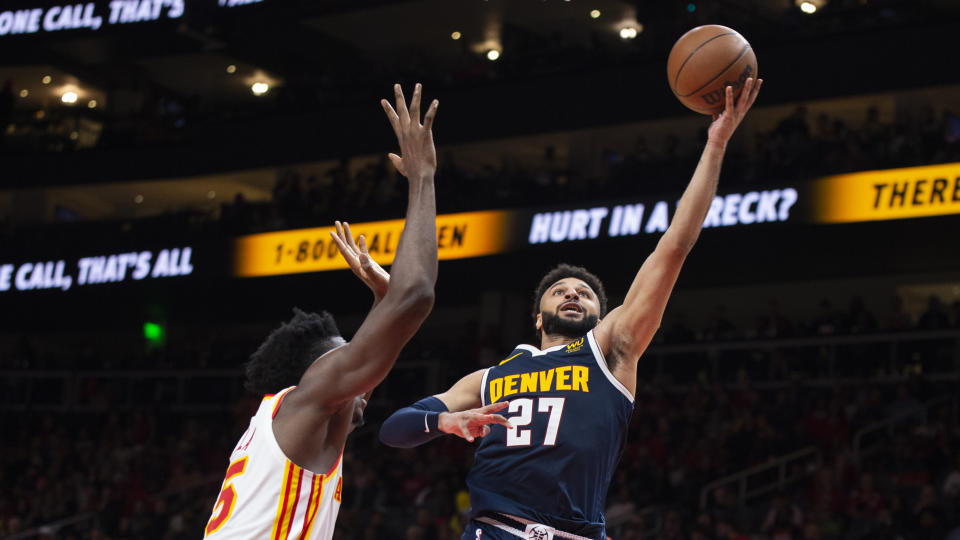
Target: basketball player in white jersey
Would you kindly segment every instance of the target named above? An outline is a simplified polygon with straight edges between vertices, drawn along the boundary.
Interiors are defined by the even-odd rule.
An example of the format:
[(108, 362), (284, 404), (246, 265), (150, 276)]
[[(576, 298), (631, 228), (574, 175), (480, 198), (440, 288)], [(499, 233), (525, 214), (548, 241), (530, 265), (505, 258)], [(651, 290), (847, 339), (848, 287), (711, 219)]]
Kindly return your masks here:
[(266, 396), (230, 456), (226, 475), (204, 535), (210, 540), (330, 540), (341, 499), (342, 457), (347, 435), (360, 423), (368, 394), (390, 371), (400, 351), (432, 310), (437, 272), (437, 247), (434, 179), (436, 156), (431, 127), (439, 104), (434, 99), (420, 123), (421, 86), (417, 84), (408, 111), (400, 85), (395, 85), (396, 110), (385, 99), (380, 102), (398, 138), (401, 155), (389, 154), (390, 159), (409, 184), (409, 197), (405, 224), (390, 276), (367, 256), (363, 236), (358, 249), (347, 226), (337, 225), (338, 234), (332, 236), (352, 269), (373, 291), (376, 301), (350, 343), (342, 339), (330, 314), (307, 314), (295, 309), (295, 317), (272, 332), (246, 365), (247, 389)]

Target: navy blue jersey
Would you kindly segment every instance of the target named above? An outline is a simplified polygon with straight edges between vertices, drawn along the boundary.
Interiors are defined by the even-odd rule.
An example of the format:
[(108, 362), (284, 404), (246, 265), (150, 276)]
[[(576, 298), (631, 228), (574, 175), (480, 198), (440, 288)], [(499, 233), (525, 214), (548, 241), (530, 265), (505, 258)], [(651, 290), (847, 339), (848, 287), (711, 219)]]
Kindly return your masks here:
[(629, 421), (633, 408), (633, 395), (610, 373), (592, 332), (568, 344), (541, 350), (529, 345), (520, 345), (503, 361), (485, 372), (482, 385), (483, 405), (509, 400), (510, 406), (501, 412), (515, 426), (511, 429), (491, 424), (491, 433), (482, 439), (467, 479), (471, 500), (471, 518), (493, 512), (521, 517), (571, 533), (592, 538), (604, 538), (604, 509), (607, 490), (624, 445)]

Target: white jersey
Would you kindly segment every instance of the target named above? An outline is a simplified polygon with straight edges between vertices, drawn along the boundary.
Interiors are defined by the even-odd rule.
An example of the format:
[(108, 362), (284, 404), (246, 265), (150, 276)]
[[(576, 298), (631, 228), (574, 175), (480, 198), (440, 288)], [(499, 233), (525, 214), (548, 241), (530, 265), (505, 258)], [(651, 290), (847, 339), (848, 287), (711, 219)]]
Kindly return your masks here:
[(294, 387), (290, 387), (277, 394), (264, 397), (247, 430), (232, 453), (220, 494), (205, 530), (205, 539), (305, 540), (331, 540), (341, 500), (342, 478), (342, 451), (335, 464), (324, 474), (317, 474), (298, 466), (289, 460), (278, 445), (272, 429), (272, 421), (283, 398)]

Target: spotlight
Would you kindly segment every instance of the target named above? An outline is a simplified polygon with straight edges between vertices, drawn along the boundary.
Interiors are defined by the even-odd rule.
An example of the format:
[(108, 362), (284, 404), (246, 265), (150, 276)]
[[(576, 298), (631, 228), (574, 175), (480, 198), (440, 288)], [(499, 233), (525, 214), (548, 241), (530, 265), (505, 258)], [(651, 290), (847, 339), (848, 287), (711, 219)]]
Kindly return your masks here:
[(141, 194), (137, 194), (134, 198), (134, 202), (135, 204), (139, 204), (143, 203), (144, 199), (143, 195)]
[(487, 51), (486, 56), (488, 60), (492, 61), (496, 61), (500, 56), (500, 51), (496, 49), (491, 49)]
[(802, 12), (809, 15), (814, 13), (825, 6), (828, 0), (794, 0), (795, 5), (799, 7)]
[(90, 100), (89, 100), (87, 104), (88, 108), (93, 109), (95, 109), (96, 108), (98, 104), (96, 100), (92, 99)]
[(269, 85), (264, 82), (256, 82), (252, 84), (251, 89), (252, 93), (257, 96), (261, 96), (265, 94), (269, 91)]
[(590, 11), (590, 17), (594, 19), (595, 19), (599, 18), (601, 14), (600, 10), (596, 9), (594, 9)]
[(77, 102), (78, 98), (78, 94), (73, 91), (66, 91), (61, 97), (61, 102), (68, 104), (73, 104)]
[(452, 40), (459, 40), (462, 36), (461, 32), (457, 31), (453, 31), (450, 36)]
[(29, 93), (30, 92), (26, 89), (22, 89), (19, 93), (20, 98), (24, 98), (28, 97)]
[(226, 72), (229, 74), (234, 74), (237, 70), (237, 66), (232, 64), (231, 64), (226, 67)]
[(79, 136), (79, 133), (76, 131), (72, 131), (69, 136), (69, 139), (73, 141), (74, 141), (78, 140)]
[(632, 27), (625, 27), (620, 30), (619, 34), (622, 39), (626, 40), (633, 39), (637, 37), (638, 33), (637, 29)]
[(211, 200), (215, 198), (216, 198), (216, 192), (213, 190), (209, 190), (206, 196), (206, 198)]
[(52, 77), (49, 75), (44, 75), (41, 80), (44, 85), (49, 85), (52, 81)]

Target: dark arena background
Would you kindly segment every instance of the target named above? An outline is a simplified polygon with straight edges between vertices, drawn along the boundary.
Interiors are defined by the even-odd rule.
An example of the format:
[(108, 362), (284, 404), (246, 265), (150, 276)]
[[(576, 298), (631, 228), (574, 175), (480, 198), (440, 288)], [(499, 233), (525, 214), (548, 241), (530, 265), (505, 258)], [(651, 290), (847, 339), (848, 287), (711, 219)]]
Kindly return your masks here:
[(446, 388), (467, 372), (497, 363), (516, 343), (536, 343), (529, 312), (534, 286), (559, 261), (585, 265), (600, 276), (616, 306), (667, 224), (701, 151), (710, 119), (683, 108), (666, 83), (666, 57), (679, 35), (700, 24), (724, 24), (742, 33), (755, 49), (764, 90), (728, 149), (717, 197), (651, 346), (640, 361), (637, 401), (626, 448), (607, 496), (607, 532), (611, 539), (960, 539), (960, 371), (960, 5), (954, 0), (416, 0), (132, 0), (77, 2), (4, 0), (0, 13), (0, 539), (200, 539), (222, 481), (228, 455), (260, 399), (243, 391), (242, 365), (268, 332), (298, 308), (331, 311), (349, 339), (372, 302), (369, 291), (341, 265), (327, 233), (334, 220), (346, 220), (369, 238), (375, 259), (391, 261), (405, 207), (405, 184), (385, 158), (397, 145), (378, 103), (398, 81), (442, 102), (436, 125), (440, 268), (435, 309), (369, 403), (366, 423), (347, 443), (342, 504), (335, 539), (460, 539), (469, 502), (464, 481), (473, 446), (451, 436), (412, 450), (387, 448), (376, 434), (391, 411)]

